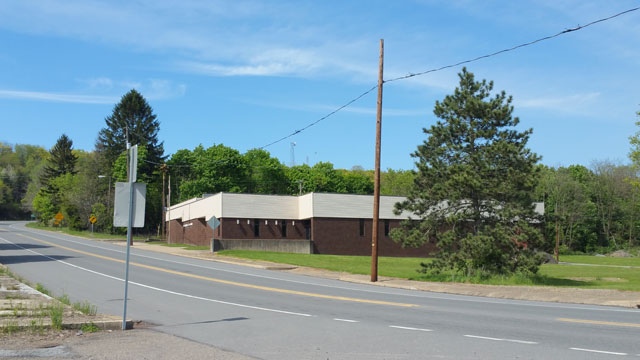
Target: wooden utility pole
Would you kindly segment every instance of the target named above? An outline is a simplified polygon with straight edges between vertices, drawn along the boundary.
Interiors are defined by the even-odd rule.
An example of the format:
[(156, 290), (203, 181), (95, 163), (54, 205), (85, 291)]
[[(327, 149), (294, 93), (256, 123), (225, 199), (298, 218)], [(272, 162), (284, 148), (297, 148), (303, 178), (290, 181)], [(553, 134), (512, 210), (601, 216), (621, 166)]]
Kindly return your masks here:
[(162, 239), (166, 239), (166, 202), (165, 191), (166, 187), (165, 182), (165, 178), (168, 168), (166, 164), (162, 164), (160, 168), (162, 172), (162, 209), (161, 232), (161, 237)]
[(558, 218), (558, 214), (557, 207), (558, 205), (556, 200), (555, 215), (556, 215), (555, 224), (556, 240), (555, 249), (555, 254), (556, 260), (559, 264), (559, 237)]
[(383, 75), (384, 45), (384, 40), (380, 39), (379, 75), (378, 82), (377, 112), (376, 127), (376, 136), (375, 159), (374, 186), (373, 214), (372, 231), (372, 252), (371, 275), (371, 282), (376, 282), (378, 279), (378, 236), (379, 210), (380, 188), (380, 164), (381, 142), (381, 119), (382, 105)]
[(171, 178), (169, 173), (168, 180), (168, 192), (167, 205), (169, 217), (168, 230), (167, 239), (167, 243), (171, 244), (171, 218), (170, 214), (171, 200)]

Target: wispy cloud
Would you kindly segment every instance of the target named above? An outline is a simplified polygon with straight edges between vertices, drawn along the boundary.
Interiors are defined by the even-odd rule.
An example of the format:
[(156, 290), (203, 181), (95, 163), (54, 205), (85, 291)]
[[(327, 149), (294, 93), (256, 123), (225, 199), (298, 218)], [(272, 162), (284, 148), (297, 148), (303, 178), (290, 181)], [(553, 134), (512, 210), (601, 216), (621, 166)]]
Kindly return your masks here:
[[(132, 89), (138, 89), (148, 100), (164, 100), (184, 96), (187, 87), (183, 84), (174, 84), (170, 81), (161, 79), (150, 79), (143, 82), (117, 81), (104, 77), (87, 79), (80, 79), (79, 82), (87, 84), (88, 88), (82, 93), (52, 92), (6, 89), (0, 89), (0, 98), (69, 103), (88, 104), (113, 104), (118, 102), (123, 94)], [(107, 92), (108, 94), (88, 94), (85, 92), (95, 92), (97, 91)]]
[(118, 102), (118, 96), (112, 96), (87, 95), (79, 94), (55, 93), (48, 92), (26, 91), (0, 89), (0, 98), (16, 99), (33, 100), (53, 102), (75, 103), (90, 104), (108, 104)]
[(588, 93), (582, 93), (563, 96), (545, 97), (532, 98), (516, 101), (514, 101), (516, 107), (535, 108), (565, 112), (570, 113), (583, 113), (588, 112), (587, 107), (597, 101), (601, 94), (598, 92), (590, 92)]
[[(321, 113), (328, 113), (337, 109), (341, 105), (311, 104), (299, 104), (295, 105), (271, 103), (251, 101), (241, 100), (244, 102), (254, 105), (287, 110)], [(387, 108), (385, 107), (383, 111), (383, 117), (401, 117), (424, 116), (432, 113), (432, 111), (428, 109), (403, 109)], [(340, 111), (343, 112), (356, 114), (371, 115), (375, 116), (377, 111), (375, 107), (370, 108), (355, 106), (349, 106)]]

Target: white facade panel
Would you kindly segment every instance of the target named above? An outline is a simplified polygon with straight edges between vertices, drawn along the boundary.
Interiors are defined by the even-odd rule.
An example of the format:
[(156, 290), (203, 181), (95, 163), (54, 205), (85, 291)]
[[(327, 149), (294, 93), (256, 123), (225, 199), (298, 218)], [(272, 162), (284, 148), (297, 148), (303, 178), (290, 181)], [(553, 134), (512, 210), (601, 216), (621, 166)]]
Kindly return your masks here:
[[(337, 194), (333, 194), (313, 193), (313, 217), (338, 218), (373, 218), (373, 196), (369, 195)], [(409, 216), (407, 214), (397, 215), (393, 214), (394, 203), (405, 200), (405, 197), (385, 196), (380, 196), (380, 219), (405, 219)]]
[(314, 193), (310, 193), (298, 197), (298, 219), (308, 219), (313, 217), (313, 206), (314, 202), (313, 201)]
[(223, 193), (222, 198), (223, 212), (221, 217), (228, 218), (248, 218), (271, 219), (298, 219), (298, 197), (292, 196), (266, 195)]
[(197, 198), (191, 199), (179, 204), (171, 206), (167, 211), (166, 216), (167, 220), (180, 219), (183, 221), (187, 221), (193, 219), (203, 217), (208, 220), (213, 216), (221, 217), (222, 213), (222, 194), (217, 194), (204, 198)]

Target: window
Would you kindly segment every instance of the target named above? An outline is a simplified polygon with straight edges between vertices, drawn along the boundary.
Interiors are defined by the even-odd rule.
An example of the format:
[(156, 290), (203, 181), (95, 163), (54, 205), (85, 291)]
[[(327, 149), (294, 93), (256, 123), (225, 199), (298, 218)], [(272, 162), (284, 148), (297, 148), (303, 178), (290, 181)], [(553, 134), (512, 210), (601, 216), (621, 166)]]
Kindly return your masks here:
[(287, 235), (286, 220), (281, 220), (281, 235), (282, 237), (286, 237)]
[(364, 237), (365, 233), (364, 219), (360, 219), (359, 222), (359, 235)]
[(260, 235), (259, 229), (260, 221), (259, 219), (254, 219), (254, 225), (253, 223), (254, 229), (254, 235), (255, 237), (259, 237)]
[(384, 222), (384, 236), (389, 236), (390, 224), (389, 220), (387, 219), (385, 219)]

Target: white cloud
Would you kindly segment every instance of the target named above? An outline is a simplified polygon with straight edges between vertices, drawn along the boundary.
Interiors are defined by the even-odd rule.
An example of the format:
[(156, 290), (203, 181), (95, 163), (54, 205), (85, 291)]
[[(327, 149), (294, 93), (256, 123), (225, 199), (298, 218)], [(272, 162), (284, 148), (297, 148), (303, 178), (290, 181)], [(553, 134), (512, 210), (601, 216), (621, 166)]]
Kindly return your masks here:
[(34, 100), (54, 102), (74, 103), (95, 104), (106, 104), (118, 102), (118, 97), (112, 96), (87, 95), (79, 94), (56, 93), (46, 92), (11, 90), (4, 90), (0, 89), (0, 98)]
[[(170, 81), (162, 79), (150, 79), (143, 82), (123, 81), (116, 81), (106, 77), (97, 77), (99, 78), (81, 79), (77, 81), (86, 84), (88, 88), (81, 93), (49, 92), (31, 91), (7, 89), (0, 89), (0, 98), (30, 100), (54, 102), (90, 104), (113, 104), (118, 102), (121, 96), (130, 90), (135, 89), (142, 93), (148, 100), (164, 100), (184, 96), (187, 88), (185, 84), (174, 84)], [(94, 94), (99, 91), (103, 94)]]
[(531, 98), (518, 101), (514, 99), (515, 107), (534, 108), (559, 111), (569, 113), (588, 113), (588, 107), (597, 101), (601, 94), (598, 92), (591, 92), (589, 93), (583, 93), (561, 96), (545, 97)]

